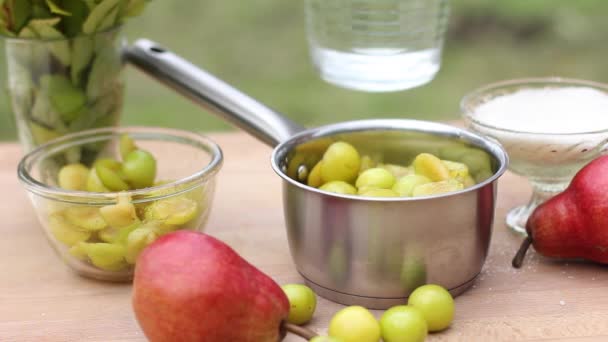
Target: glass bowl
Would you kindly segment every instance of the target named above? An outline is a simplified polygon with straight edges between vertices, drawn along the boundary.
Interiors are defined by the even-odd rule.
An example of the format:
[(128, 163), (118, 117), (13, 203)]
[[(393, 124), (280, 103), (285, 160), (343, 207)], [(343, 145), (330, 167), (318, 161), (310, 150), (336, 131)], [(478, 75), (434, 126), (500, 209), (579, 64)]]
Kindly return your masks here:
[[(221, 167), (223, 158), (219, 146), (204, 136), (192, 132), (170, 129), (146, 127), (112, 127), (84, 131), (67, 135), (44, 144), (24, 156), (18, 167), (18, 177), (27, 191), (44, 232), (53, 248), (69, 267), (82, 276), (110, 281), (128, 281), (132, 278), (135, 261), (139, 252), (160, 235), (179, 229), (203, 230), (210, 212), (215, 183), (215, 176)], [(66, 190), (59, 187), (57, 181), (58, 172), (65, 164), (78, 163), (90, 168), (96, 159), (108, 157), (121, 160), (118, 145), (119, 139), (122, 134), (128, 134), (139, 148), (149, 152), (156, 158), (157, 170), (154, 186), (146, 188), (119, 192), (93, 192)], [(90, 182), (95, 169), (91, 168), (86, 179)]]
[[(497, 97), (523, 89), (577, 87), (591, 88), (608, 94), (608, 85), (590, 81), (560, 78), (527, 78), (503, 81), (484, 86), (466, 95), (461, 102), (461, 108), (466, 126), (473, 131), (495, 140), (502, 144), (509, 156), (510, 161), (509, 168), (512, 172), (527, 178), (533, 187), (533, 194), (528, 203), (514, 208), (508, 212), (506, 219), (507, 226), (519, 233), (526, 234), (525, 225), (529, 215), (541, 203), (565, 189), (574, 175), (586, 164), (600, 155), (608, 141), (608, 127), (600, 127), (596, 130), (583, 132), (559, 133), (539, 132), (507, 129), (493, 125), (474, 115), (479, 106)], [(577, 113), (572, 113), (571, 120), (577, 120)], [(547, 113), (547, 120), (552, 120), (551, 114)]]

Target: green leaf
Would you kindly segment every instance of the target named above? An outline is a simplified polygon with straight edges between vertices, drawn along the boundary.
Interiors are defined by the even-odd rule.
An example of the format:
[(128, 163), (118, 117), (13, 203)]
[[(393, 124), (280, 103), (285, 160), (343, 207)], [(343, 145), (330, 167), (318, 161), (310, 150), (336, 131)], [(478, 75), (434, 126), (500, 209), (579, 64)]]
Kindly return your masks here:
[(39, 38), (39, 37), (35, 31), (29, 27), (25, 27), (19, 32), (18, 37), (21, 38)]
[(103, 50), (107, 49), (116, 51), (117, 47), (117, 39), (121, 33), (117, 30), (110, 30), (102, 33), (103, 34), (98, 34), (94, 35), (95, 49), (96, 53), (100, 53)]
[(91, 108), (86, 106), (81, 109), (76, 118), (69, 125), (69, 130), (73, 132), (84, 130), (93, 127), (94, 122), (101, 116)]
[(123, 8), (121, 12), (121, 17), (133, 17), (137, 16), (141, 14), (145, 8), (147, 4), (147, 0), (128, 0), (127, 4)]
[[(52, 17), (50, 18), (42, 18), (32, 19), (29, 21), (27, 26), (37, 31), (41, 29), (44, 30), (48, 27), (53, 27), (58, 24), (62, 19), (58, 17)], [(54, 30), (58, 33), (49, 34), (49, 38), (53, 38), (64, 37), (58, 30)], [(45, 38), (44, 36), (40, 38)]]
[(63, 127), (65, 128), (58, 113), (53, 110), (50, 100), (47, 95), (43, 92), (38, 92), (33, 105), (31, 113), (31, 117), (33, 121), (43, 126), (55, 129), (59, 127)]
[(68, 112), (64, 114), (60, 114), (63, 121), (69, 124), (81, 116), (82, 115), (87, 113), (84, 113), (84, 108), (86, 107), (82, 107), (72, 112)]
[(74, 85), (79, 85), (81, 82), (81, 75), (83, 70), (85, 70), (91, 61), (94, 53), (94, 44), (92, 39), (88, 36), (81, 36), (74, 38), (72, 48), (71, 78)]
[[(9, 21), (8, 13), (3, 6), (1, 2), (0, 5), (0, 28), (3, 28), (8, 31), (8, 27)], [(0, 0), (0, 1), (4, 1), (2, 0)]]
[(116, 111), (107, 115), (103, 116), (94, 123), (93, 126), (95, 128), (99, 128), (103, 127), (114, 126), (118, 124), (120, 116), (120, 111)]
[(29, 123), (30, 127), (30, 132), (35, 143), (39, 145), (47, 142), (60, 136), (61, 136), (61, 133), (51, 130), (48, 128), (33, 121)]
[(102, 32), (112, 27), (116, 24), (120, 6), (115, 6), (113, 10), (105, 17), (99, 25), (97, 29), (98, 32)]
[(32, 7), (32, 17), (35, 18), (39, 19), (52, 18), (53, 16), (52, 14), (46, 6), (42, 3), (38, 4), (39, 3), (34, 3)]
[(69, 37), (74, 37), (80, 34), (82, 29), (83, 24), (85, 20), (89, 14), (89, 10), (86, 4), (82, 1), (67, 0), (63, 0), (62, 5), (66, 10), (73, 14), (72, 16), (63, 18), (62, 22), (64, 34)]
[[(38, 44), (34, 43), (25, 45), (21, 44), (7, 44), (6, 49), (7, 57), (7, 61), (20, 64), (29, 69), (31, 73), (35, 75), (47, 72), (49, 66), (50, 52), (44, 44)], [(18, 37), (28, 39), (40, 39), (39, 35), (31, 27), (26, 26), (19, 32)]]
[(106, 93), (97, 100), (91, 107), (101, 116), (109, 115), (115, 111), (121, 108), (122, 102), (123, 88), (118, 85), (116, 85), (112, 90)]
[(76, 118), (80, 111), (86, 103), (86, 97), (83, 91), (79, 88), (74, 86), (69, 79), (62, 75), (43, 75), (40, 79), (41, 88), (47, 93), (54, 110), (61, 115), (64, 122), (71, 122)]
[(83, 33), (87, 34), (91, 34), (97, 31), (99, 26), (108, 14), (119, 4), (121, 0), (101, 0), (103, 1), (93, 8), (90, 14), (83, 24)]
[(13, 37), (17, 35), (9, 29), (8, 24), (8, 16), (7, 18), (6, 13), (1, 7), (2, 5), (0, 4), (0, 34), (6, 36)]
[(87, 6), (90, 12), (91, 11), (92, 11), (97, 4), (98, 1), (96, 0), (82, 0)]
[(18, 32), (24, 27), (32, 13), (32, 5), (31, 0), (8, 0), (7, 7), (12, 10), (10, 12), (13, 32)]
[(39, 38), (48, 40), (59, 39), (56, 41), (50, 41), (47, 43), (51, 52), (64, 66), (68, 66), (71, 62), (71, 54), (69, 42), (61, 39), (65, 38), (63, 34), (59, 30), (54, 27), (62, 18), (51, 18), (47, 19), (31, 19), (27, 27), (36, 32)]
[(122, 108), (124, 91), (124, 87), (117, 85), (111, 89), (112, 90), (101, 97), (95, 102), (84, 107), (80, 115), (74, 121), (70, 123), (69, 127), (71, 131), (77, 131), (90, 128), (114, 125)]
[(113, 45), (108, 45), (103, 49), (98, 52), (93, 64), (89, 76), (87, 86), (87, 97), (91, 100), (95, 100), (117, 85), (115, 84), (120, 76), (120, 73), (122, 68), (121, 59), (118, 51), (116, 51)]
[(66, 16), (70, 16), (73, 15), (69, 12), (61, 8), (51, 0), (46, 0), (46, 4), (47, 4), (49, 8), (52, 13)]
[(4, 35), (10, 37), (14, 37), (16, 36), (15, 33), (12, 32), (8, 30), (5, 26), (0, 23), (0, 35)]

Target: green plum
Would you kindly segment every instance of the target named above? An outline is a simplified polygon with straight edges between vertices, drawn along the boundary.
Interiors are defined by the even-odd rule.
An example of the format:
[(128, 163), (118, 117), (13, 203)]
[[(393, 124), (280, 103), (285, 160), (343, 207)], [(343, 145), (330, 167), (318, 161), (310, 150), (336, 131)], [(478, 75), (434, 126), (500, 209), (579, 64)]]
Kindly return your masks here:
[(355, 184), (358, 189), (365, 188), (371, 189), (373, 188), (382, 189), (389, 189), (393, 186), (395, 182), (395, 178), (392, 173), (385, 169), (381, 168), (370, 168), (359, 175), (357, 179)]
[(300, 284), (287, 284), (282, 286), (282, 288), (288, 298), (290, 305), (289, 314), (287, 320), (290, 323), (301, 325), (309, 322), (312, 318), (316, 308), (317, 299), (315, 293), (308, 286)]
[(91, 168), (91, 169), (88, 176), (86, 186), (86, 190), (90, 192), (110, 192), (111, 190), (106, 187), (101, 180), (98, 175), (95, 168)]
[(321, 177), (324, 182), (335, 181), (344, 181), (351, 184), (356, 178), (359, 172), (361, 160), (358, 151), (351, 145), (345, 142), (340, 141), (331, 144), (325, 152), (323, 156), (321, 168)]
[(61, 168), (58, 174), (58, 186), (64, 189), (69, 190), (85, 191), (87, 187), (87, 181), (89, 173), (89, 169), (85, 166), (81, 164), (68, 164)]
[(122, 134), (119, 139), (119, 148), (120, 154), (123, 160), (126, 159), (127, 155), (133, 151), (137, 149), (137, 147), (133, 139), (127, 134)]
[(458, 180), (459, 182), (464, 183), (464, 181), (469, 175), (469, 170), (465, 163), (460, 163), (447, 160), (441, 160), (448, 170), (449, 174), (449, 178)]
[(396, 192), (390, 189), (384, 189), (370, 188), (372, 189), (365, 188), (361, 188), (359, 191), (359, 195), (363, 196), (372, 197), (400, 197), (400, 195)]
[(401, 196), (411, 197), (413, 192), (414, 188), (422, 184), (431, 183), (430, 179), (422, 175), (413, 174), (409, 174), (400, 178), (393, 186), (392, 190), (396, 192)]
[(79, 242), (70, 247), (68, 251), (69, 254), (78, 259), (83, 261), (87, 260), (87, 256), (86, 252), (82, 247), (83, 242)]
[(421, 311), (427, 323), (428, 330), (432, 332), (440, 331), (446, 329), (451, 323), (454, 316), (455, 306), (453, 298), (449, 292), (444, 288), (438, 285), (432, 284), (428, 284), (417, 288), (414, 292), (411, 293), (408, 299), (408, 305), (414, 306)]
[(114, 159), (110, 158), (99, 158), (101, 159), (97, 159), (93, 164), (93, 167), (102, 166), (111, 170), (116, 171), (120, 171), (121, 167), (121, 163), (118, 161)]
[(99, 178), (104, 186), (108, 189), (112, 191), (124, 191), (130, 189), (129, 185), (120, 177), (118, 173), (106, 167), (102, 166), (97, 166), (95, 170)]
[(111, 243), (117, 243), (121, 244), (126, 245), (129, 234), (134, 230), (140, 227), (142, 224), (139, 220), (128, 226), (117, 228), (119, 227), (108, 227), (98, 232), (98, 238), (104, 242)]
[(107, 225), (105, 221), (100, 214), (99, 208), (95, 207), (85, 206), (73, 206), (65, 209), (64, 214), (65, 219), (72, 224), (78, 227), (82, 230), (93, 231), (97, 231), (102, 229), (106, 227)]
[(169, 198), (155, 201), (145, 209), (145, 218), (148, 220), (160, 221), (168, 225), (183, 225), (195, 219), (200, 212), (197, 203), (193, 200), (185, 195), (179, 195)]
[(413, 168), (399, 165), (391, 164), (382, 164), (377, 167), (382, 168), (392, 173), (396, 180), (404, 176), (411, 174), (415, 173), (414, 172)]
[(51, 234), (59, 241), (68, 246), (71, 246), (77, 243), (88, 240), (91, 236), (91, 232), (82, 229), (68, 222), (63, 215), (57, 213), (50, 215), (48, 224)]
[(324, 184), (321, 178), (321, 166), (322, 162), (320, 160), (313, 168), (310, 173), (307, 180), (307, 185), (317, 188)]
[(416, 186), (412, 192), (412, 196), (415, 197), (435, 195), (457, 191), (464, 189), (464, 185), (456, 180), (452, 179), (447, 179), (449, 180), (442, 181), (423, 184)]
[(380, 320), (381, 333), (384, 342), (423, 342), (428, 334), (426, 321), (423, 314), (420, 310), (413, 306), (399, 305), (400, 306), (395, 306), (385, 311)]
[(134, 188), (139, 189), (153, 186), (156, 175), (156, 160), (149, 152), (142, 150), (135, 150), (130, 152), (123, 161), (122, 170), (127, 180)]
[(322, 190), (334, 193), (342, 194), (355, 195), (357, 192), (356, 188), (350, 184), (343, 181), (331, 181), (322, 185), (319, 189)]
[(376, 163), (377, 164), (369, 155), (362, 155), (360, 159), (360, 165), (359, 174), (360, 174), (368, 169), (376, 167)]
[(130, 196), (125, 193), (120, 193), (117, 197), (117, 203), (100, 208), (100, 213), (108, 225), (116, 228), (127, 227), (139, 222), (136, 212), (135, 207), (131, 202)]
[(338, 311), (332, 318), (330, 322), (328, 331), (330, 336), (341, 339), (344, 342), (379, 342), (381, 335), (381, 331), (379, 323), (369, 310), (361, 306), (349, 306)]
[(87, 256), (93, 265), (101, 269), (111, 271), (118, 271), (126, 269), (128, 265), (124, 259), (126, 251), (125, 246), (119, 244), (101, 243), (88, 243), (82, 242), (80, 246)]
[(125, 257), (126, 261), (130, 264), (135, 264), (137, 258), (142, 251), (146, 247), (156, 240), (159, 236), (157, 231), (153, 228), (144, 226), (136, 229), (129, 233), (126, 243), (126, 252)]
[(126, 183), (122, 174), (121, 165), (118, 161), (104, 158), (99, 160), (94, 163), (95, 170), (103, 186), (107, 188), (112, 191), (122, 191), (129, 190), (129, 184)]
[(440, 181), (447, 180), (449, 177), (449, 172), (447, 168), (440, 159), (432, 154), (426, 153), (421, 153), (414, 158), (413, 165), (416, 174), (422, 175), (430, 179), (435, 182)]

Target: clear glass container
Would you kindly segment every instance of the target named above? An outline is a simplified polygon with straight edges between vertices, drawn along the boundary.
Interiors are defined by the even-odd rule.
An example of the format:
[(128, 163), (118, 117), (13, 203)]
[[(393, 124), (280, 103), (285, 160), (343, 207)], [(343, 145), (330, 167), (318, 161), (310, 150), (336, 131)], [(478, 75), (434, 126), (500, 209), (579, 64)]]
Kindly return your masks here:
[[(105, 128), (84, 131), (64, 136), (39, 147), (26, 155), (18, 165), (18, 177), (27, 191), (44, 232), (51, 245), (66, 264), (77, 273), (84, 276), (109, 281), (127, 281), (132, 279), (134, 266), (138, 253), (160, 236), (178, 229), (192, 229), (202, 231), (209, 215), (215, 186), (215, 176), (221, 167), (223, 156), (218, 145), (201, 135), (179, 130), (143, 127)], [(94, 192), (66, 190), (58, 187), (58, 171), (67, 163), (79, 162), (90, 168), (94, 160), (79, 152), (92, 148), (99, 153), (95, 157), (121, 160), (117, 145), (120, 136), (126, 133), (134, 140), (138, 148), (148, 151), (155, 157), (157, 165), (156, 181), (153, 187), (121, 192)], [(120, 210), (133, 213), (132, 221), (121, 224), (114, 213), (103, 209), (120, 204)], [(87, 182), (91, 181), (92, 172), (88, 172)]]
[(54, 138), (70, 133), (90, 129), (117, 125), (123, 106), (124, 88), (123, 71), (124, 63), (121, 52), (123, 42), (119, 27), (108, 31), (71, 38), (55, 39), (20, 38), (4, 37), (6, 58), (7, 92), (11, 108), (16, 122), (18, 137), (26, 152)]
[(426, 84), (432, 80), (440, 68), (443, 43), (449, 15), (449, 2), (445, 0), (306, 0), (306, 25), (311, 57), (322, 78), (328, 82), (342, 87), (369, 92), (382, 92), (403, 90)]
[[(475, 112), (480, 105), (500, 96), (512, 93), (522, 89), (577, 87), (591, 88), (608, 94), (608, 85), (590, 81), (560, 78), (527, 78), (504, 81), (487, 85), (472, 92), (464, 97), (461, 103), (461, 108), (465, 123), (469, 129), (496, 140), (501, 143), (507, 152), (510, 160), (509, 167), (510, 171), (527, 178), (533, 187), (533, 194), (528, 203), (514, 208), (508, 212), (506, 219), (507, 226), (519, 233), (526, 234), (525, 225), (530, 214), (541, 203), (565, 189), (574, 175), (585, 165), (602, 153), (608, 141), (608, 127), (599, 127), (594, 131), (569, 133), (548, 133), (506, 129), (493, 125), (476, 116)], [(577, 113), (571, 113), (571, 120), (577, 120)], [(547, 113), (547, 120), (552, 120), (551, 113)]]

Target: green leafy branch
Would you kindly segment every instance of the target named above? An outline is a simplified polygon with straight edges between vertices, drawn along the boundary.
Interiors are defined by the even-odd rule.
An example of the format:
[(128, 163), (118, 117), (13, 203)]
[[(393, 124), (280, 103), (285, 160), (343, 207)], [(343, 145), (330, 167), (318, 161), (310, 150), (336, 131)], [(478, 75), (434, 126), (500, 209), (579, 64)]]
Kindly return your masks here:
[(13, 37), (48, 39), (71, 38), (83, 34), (91, 34), (104, 31), (121, 24), (128, 18), (141, 14), (149, 0), (0, 0), (0, 34)]

